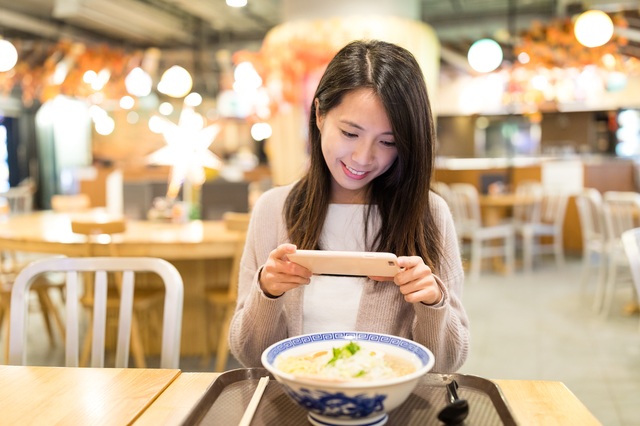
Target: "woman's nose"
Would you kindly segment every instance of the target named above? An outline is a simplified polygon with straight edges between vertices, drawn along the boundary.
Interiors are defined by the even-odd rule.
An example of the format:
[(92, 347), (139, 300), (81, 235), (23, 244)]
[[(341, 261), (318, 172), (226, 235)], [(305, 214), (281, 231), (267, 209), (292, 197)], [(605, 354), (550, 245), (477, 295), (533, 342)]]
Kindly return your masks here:
[(367, 166), (373, 162), (375, 155), (374, 150), (374, 146), (371, 142), (367, 141), (362, 141), (356, 146), (352, 154), (352, 160), (358, 164), (363, 166)]

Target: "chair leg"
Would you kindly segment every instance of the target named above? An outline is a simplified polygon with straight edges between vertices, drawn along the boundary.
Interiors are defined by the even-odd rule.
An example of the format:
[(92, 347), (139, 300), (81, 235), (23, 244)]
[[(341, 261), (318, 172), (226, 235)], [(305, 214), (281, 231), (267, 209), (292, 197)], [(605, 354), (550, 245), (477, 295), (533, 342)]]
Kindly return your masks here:
[(562, 234), (560, 233), (555, 235), (554, 236), (554, 251), (557, 265), (558, 269), (562, 269), (564, 267), (565, 263), (563, 245), (563, 241)]
[(592, 254), (590, 250), (585, 246), (583, 250), (582, 271), (580, 281), (580, 286), (579, 290), (581, 295), (584, 295), (586, 290), (587, 284), (589, 278), (591, 266), (591, 258)]
[(233, 311), (230, 307), (225, 307), (224, 320), (220, 334), (217, 347), (216, 362), (215, 372), (224, 372), (228, 358), (229, 350), (229, 345), (228, 341), (230, 325), (231, 319), (232, 321)]
[(534, 237), (532, 232), (526, 228), (525, 228), (522, 235), (523, 241), (523, 260), (524, 268), (525, 272), (532, 272), (533, 267), (533, 263)]
[(604, 298), (602, 305), (602, 316), (605, 320), (609, 315), (615, 292), (616, 279), (617, 271), (617, 266), (615, 261), (610, 261), (610, 269), (605, 291)]
[(473, 237), (471, 243), (471, 281), (476, 282), (479, 278), (481, 270), (482, 256), (482, 241), (478, 238)]
[(40, 306), (41, 311), (47, 333), (49, 340), (50, 345), (52, 348), (55, 347), (55, 339), (53, 333), (52, 327), (49, 314), (50, 314), (50, 306), (45, 302), (45, 298), (49, 298), (46, 295), (46, 288), (37, 288), (36, 292)]
[(7, 364), (9, 363), (9, 358), (10, 326), (10, 309), (6, 308), (8, 309), (4, 309), (2, 324), (3, 322), (3, 329), (4, 327), (3, 333), (5, 337), (5, 351), (4, 363)]
[(86, 333), (79, 364), (80, 367), (85, 367), (88, 365), (89, 359), (91, 353), (92, 339), (92, 331), (93, 327), (92, 314), (90, 314), (88, 325), (87, 333)]
[(602, 253), (600, 256), (600, 263), (599, 270), (598, 281), (594, 297), (594, 301), (592, 309), (595, 314), (599, 313), (601, 309), (603, 299), (604, 299), (605, 290), (608, 280), (608, 276), (612, 274), (611, 269), (617, 267), (611, 264), (609, 257)]
[(144, 353), (137, 316), (135, 312), (134, 312), (131, 319), (131, 337), (130, 341), (131, 347), (131, 351), (134, 357), (134, 361), (137, 368), (146, 368), (146, 363)]
[(513, 233), (505, 238), (505, 246), (506, 274), (509, 275), (513, 274), (515, 267), (515, 236)]
[(43, 292), (44, 299), (43, 299), (49, 310), (53, 315), (54, 320), (58, 328), (61, 335), (62, 341), (64, 344), (66, 337), (66, 329), (61, 317), (60, 316), (58, 311), (53, 304), (50, 298), (47, 290)]

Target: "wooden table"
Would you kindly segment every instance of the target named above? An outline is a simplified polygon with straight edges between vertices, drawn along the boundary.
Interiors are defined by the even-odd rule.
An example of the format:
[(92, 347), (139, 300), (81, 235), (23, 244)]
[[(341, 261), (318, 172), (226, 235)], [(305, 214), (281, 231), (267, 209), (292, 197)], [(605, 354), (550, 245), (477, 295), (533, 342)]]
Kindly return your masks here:
[(484, 226), (491, 226), (498, 225), (501, 220), (510, 215), (509, 210), (518, 205), (523, 205), (532, 204), (535, 200), (529, 197), (518, 196), (512, 192), (507, 194), (485, 195), (479, 195), (479, 201), (482, 212)]
[[(44, 367), (0, 366), (0, 424), (11, 424), (120, 425), (132, 424), (136, 426), (157, 425), (179, 425), (207, 388), (219, 374), (215, 373), (182, 373), (178, 370), (144, 369), (109, 369)], [(560, 382), (504, 380), (495, 380), (502, 390), (519, 424), (523, 426), (545, 425), (575, 425), (585, 426), (601, 425), (579, 400)]]
[(180, 370), (60, 368), (46, 367), (0, 366), (0, 423), (10, 425), (42, 425), (46, 424), (85, 425), (126, 425), (132, 423), (180, 374)]
[[(494, 380), (501, 388), (520, 426), (566, 426), (571, 425), (582, 426), (601, 425), (598, 421), (564, 384), (560, 382), (503, 380)], [(169, 425), (178, 425), (201, 396), (209, 385), (218, 375), (217, 373), (182, 373), (145, 411), (135, 422), (135, 426)]]
[[(222, 221), (193, 221), (186, 224), (163, 223), (144, 221), (127, 221), (126, 233), (114, 235), (113, 241), (120, 256), (145, 256), (162, 258), (174, 264), (181, 274), (185, 288), (181, 354), (203, 354), (206, 350), (206, 317), (204, 291), (206, 287), (224, 286), (228, 283), (231, 261), (239, 234), (227, 231)], [(61, 254), (71, 257), (86, 255), (86, 236), (71, 233), (71, 220), (104, 221), (114, 218), (98, 208), (86, 213), (55, 213), (51, 211), (43, 211), (0, 218), (0, 248), (28, 252)], [(92, 253), (97, 256), (109, 256), (109, 237), (105, 235), (92, 242)], [(149, 353), (159, 352), (159, 340), (153, 333), (143, 331), (143, 342)]]

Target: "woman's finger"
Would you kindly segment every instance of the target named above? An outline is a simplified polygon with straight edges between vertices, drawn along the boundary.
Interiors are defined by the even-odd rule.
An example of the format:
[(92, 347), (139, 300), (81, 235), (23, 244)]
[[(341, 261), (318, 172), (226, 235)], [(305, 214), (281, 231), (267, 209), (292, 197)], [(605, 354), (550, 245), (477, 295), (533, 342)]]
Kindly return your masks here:
[(394, 281), (394, 277), (373, 276), (369, 276), (368, 278), (375, 281)]

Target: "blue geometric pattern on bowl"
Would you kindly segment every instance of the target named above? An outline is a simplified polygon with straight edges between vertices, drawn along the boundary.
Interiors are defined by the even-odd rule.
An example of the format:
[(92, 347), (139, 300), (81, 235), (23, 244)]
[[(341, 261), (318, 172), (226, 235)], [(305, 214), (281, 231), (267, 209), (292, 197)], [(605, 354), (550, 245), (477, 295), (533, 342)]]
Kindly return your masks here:
[(286, 340), (275, 347), (267, 353), (267, 362), (273, 365), (277, 356), (285, 350), (312, 342), (320, 341), (343, 340), (347, 340), (370, 341), (400, 347), (413, 353), (420, 359), (423, 365), (427, 365), (429, 361), (429, 354), (421, 348), (409, 341), (389, 336), (382, 336), (378, 334), (357, 332), (349, 333), (342, 332), (340, 333), (321, 333), (304, 336)]
[(281, 383), (290, 397), (295, 400), (298, 404), (310, 411), (328, 417), (348, 417), (354, 419), (366, 417), (374, 413), (380, 412), (384, 410), (383, 402), (387, 396), (385, 395), (376, 395), (372, 398), (365, 397), (364, 394), (353, 396), (348, 396), (341, 392), (334, 393), (318, 390), (312, 391), (305, 388), (300, 388), (300, 392), (295, 391), (285, 384)]

